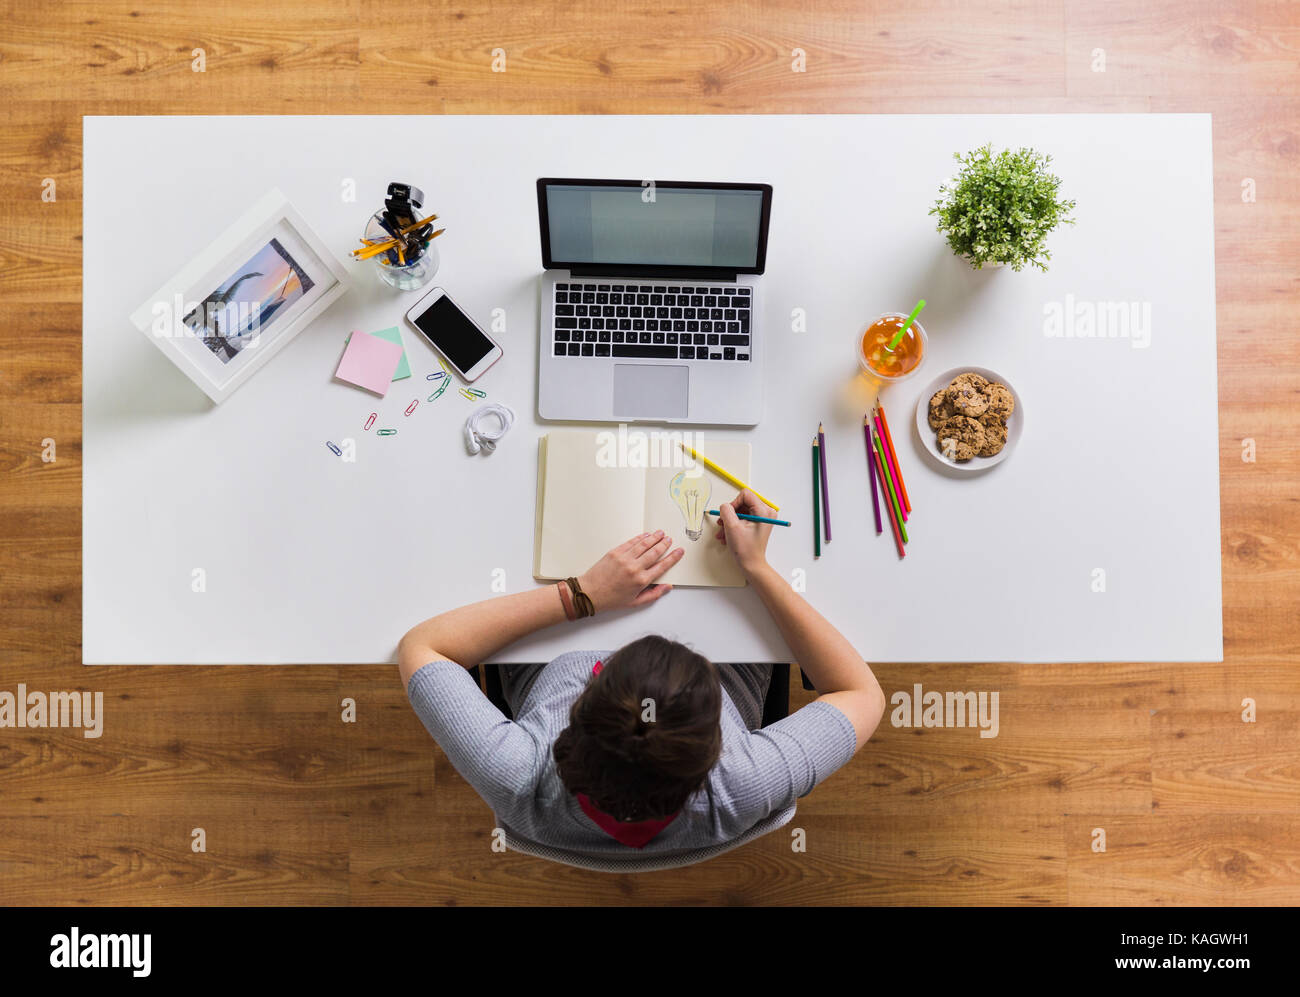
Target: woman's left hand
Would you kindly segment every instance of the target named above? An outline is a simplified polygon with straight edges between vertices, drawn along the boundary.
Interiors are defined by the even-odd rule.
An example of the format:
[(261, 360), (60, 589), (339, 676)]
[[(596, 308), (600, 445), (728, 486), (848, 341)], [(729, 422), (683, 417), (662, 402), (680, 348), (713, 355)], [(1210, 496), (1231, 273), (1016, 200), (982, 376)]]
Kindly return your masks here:
[(578, 579), (579, 583), (598, 611), (646, 605), (664, 596), (673, 586), (654, 583), (685, 554), (683, 548), (672, 549), (672, 540), (661, 530), (636, 536), (610, 551)]

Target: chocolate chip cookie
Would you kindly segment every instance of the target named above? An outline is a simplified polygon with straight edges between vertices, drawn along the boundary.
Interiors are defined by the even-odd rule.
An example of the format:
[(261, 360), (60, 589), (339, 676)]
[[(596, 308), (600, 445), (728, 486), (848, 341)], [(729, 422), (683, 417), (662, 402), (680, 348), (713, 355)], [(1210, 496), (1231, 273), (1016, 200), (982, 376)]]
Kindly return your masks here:
[(930, 400), (929, 407), (928, 421), (931, 429), (936, 429), (949, 418), (956, 414), (948, 400), (946, 393), (948, 389), (944, 388), (935, 393)]
[(986, 444), (985, 428), (977, 419), (962, 415), (955, 415), (944, 421), (936, 431), (937, 442), (940, 452), (950, 459), (959, 462), (967, 461), (979, 454)]
[(954, 411), (958, 415), (977, 418), (987, 411), (990, 399), (984, 394), (979, 382), (983, 382), (983, 387), (988, 387), (988, 382), (977, 374), (962, 374), (952, 381), (946, 391), (947, 398)]
[(984, 393), (988, 401), (987, 412), (1002, 420), (1006, 420), (1014, 410), (1014, 398), (1007, 387), (999, 383), (993, 383), (986, 386)]
[(967, 384), (975, 388), (977, 391), (984, 392), (989, 385), (989, 381), (981, 375), (975, 372), (971, 371), (959, 375), (950, 382), (950, 387)]
[(990, 417), (988, 413), (980, 420), (984, 433), (984, 444), (978, 451), (978, 455), (982, 457), (990, 457), (995, 455), (1003, 449), (1007, 441), (1007, 429), (1005, 423), (998, 417)]

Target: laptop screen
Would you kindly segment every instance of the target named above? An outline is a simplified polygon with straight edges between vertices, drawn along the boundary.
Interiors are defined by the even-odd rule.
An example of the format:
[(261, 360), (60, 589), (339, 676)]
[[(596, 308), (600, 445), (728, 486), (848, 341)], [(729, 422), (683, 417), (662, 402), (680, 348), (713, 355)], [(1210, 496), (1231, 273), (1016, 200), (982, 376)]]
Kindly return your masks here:
[(550, 268), (585, 264), (622, 267), (716, 268), (761, 274), (765, 260), (771, 188), (765, 185), (721, 185), (655, 183), (653, 187), (636, 182), (539, 181), (539, 207), (542, 212), (544, 265)]

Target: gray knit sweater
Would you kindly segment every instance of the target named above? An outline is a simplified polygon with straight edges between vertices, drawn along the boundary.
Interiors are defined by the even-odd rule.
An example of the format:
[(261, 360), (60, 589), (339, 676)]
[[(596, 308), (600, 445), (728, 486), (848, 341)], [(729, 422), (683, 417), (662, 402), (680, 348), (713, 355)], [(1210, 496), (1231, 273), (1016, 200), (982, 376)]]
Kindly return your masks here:
[[(450, 661), (433, 661), (418, 669), (408, 684), (407, 695), (419, 718), (459, 772), (490, 806), (499, 825), (525, 839), (594, 856), (629, 853), (632, 849), (609, 836), (588, 817), (560, 781), (551, 749), (558, 735), (569, 725), (569, 709), (590, 679), (600, 651), (561, 654), (539, 672), (520, 703), (511, 703), (516, 719), (510, 722), (483, 694), (464, 667)], [(721, 720), (723, 750), (704, 787), (689, 799), (676, 819), (639, 851), (646, 854), (704, 847), (730, 841), (773, 812), (783, 810), (851, 759), (857, 742), (854, 727), (841, 710), (817, 700), (769, 727), (752, 731), (724, 686)]]

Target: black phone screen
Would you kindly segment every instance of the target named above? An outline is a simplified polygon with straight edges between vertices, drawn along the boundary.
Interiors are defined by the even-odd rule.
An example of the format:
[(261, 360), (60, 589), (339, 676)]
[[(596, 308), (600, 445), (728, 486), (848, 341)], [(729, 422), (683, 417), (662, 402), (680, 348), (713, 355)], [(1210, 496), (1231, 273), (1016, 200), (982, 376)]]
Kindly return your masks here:
[(462, 373), (469, 371), (494, 349), (495, 344), (483, 334), (471, 320), (444, 294), (414, 318), (415, 327)]

